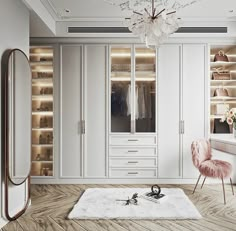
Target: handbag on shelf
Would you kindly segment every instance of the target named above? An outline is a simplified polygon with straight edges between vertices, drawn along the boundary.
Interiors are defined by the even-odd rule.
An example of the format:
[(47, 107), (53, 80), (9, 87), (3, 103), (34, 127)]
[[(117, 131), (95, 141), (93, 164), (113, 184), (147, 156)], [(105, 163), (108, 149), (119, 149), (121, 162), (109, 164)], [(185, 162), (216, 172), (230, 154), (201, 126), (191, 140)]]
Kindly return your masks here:
[(221, 119), (214, 119), (213, 129), (213, 133), (230, 133), (230, 129), (229, 125), (226, 121), (222, 122), (221, 123)]
[(220, 61), (221, 62), (229, 62), (227, 55), (226, 56), (223, 50), (220, 50), (217, 55), (216, 53), (214, 57), (214, 62)]
[(226, 71), (221, 71), (223, 72), (213, 72), (212, 75), (212, 80), (230, 80), (230, 72)]
[(221, 96), (225, 97), (229, 96), (228, 92), (226, 88), (220, 87), (221, 88), (216, 88), (213, 95), (214, 97), (218, 97), (220, 96), (223, 97)]
[(222, 69), (222, 67), (218, 68), (214, 68), (213, 72), (212, 73), (212, 80), (230, 80), (230, 72), (227, 70)]

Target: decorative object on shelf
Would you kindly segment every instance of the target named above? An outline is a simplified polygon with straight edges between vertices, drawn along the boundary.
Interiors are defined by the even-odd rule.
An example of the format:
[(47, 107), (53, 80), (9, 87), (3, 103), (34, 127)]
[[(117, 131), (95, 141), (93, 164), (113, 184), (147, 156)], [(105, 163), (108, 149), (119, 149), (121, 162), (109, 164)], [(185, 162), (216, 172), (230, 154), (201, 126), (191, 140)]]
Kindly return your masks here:
[(212, 80), (230, 80), (230, 72), (227, 70), (225, 70), (221, 68), (214, 68), (213, 72), (212, 73)]
[(228, 111), (227, 111), (223, 118), (221, 120), (222, 122), (227, 121), (228, 124), (231, 125), (232, 125), (233, 133), (234, 138), (236, 138), (236, 108), (232, 108)]
[(218, 115), (224, 115), (227, 110), (229, 110), (229, 104), (223, 103), (219, 103), (221, 104), (216, 104), (216, 109), (215, 114)]
[(51, 78), (52, 77), (51, 74), (52, 73), (46, 72), (38, 72), (38, 78)]
[(138, 203), (138, 199), (137, 201), (138, 195), (138, 193), (134, 193), (131, 198), (130, 200), (128, 196), (128, 199), (126, 200), (121, 200), (119, 199), (115, 201), (125, 201), (125, 205), (132, 205), (130, 204), (137, 205)]
[(53, 151), (51, 149), (47, 149), (46, 152), (47, 160), (50, 161), (52, 160), (52, 155), (51, 151)]
[(50, 169), (46, 167), (42, 167), (41, 170), (41, 174), (40, 175), (44, 176), (48, 176), (49, 175), (49, 171)]
[(44, 139), (41, 133), (39, 136), (39, 144), (43, 144), (44, 143)]
[(218, 96), (223, 97), (228, 97), (229, 95), (227, 89), (222, 87), (220, 87), (216, 89), (215, 90), (213, 94), (214, 97), (220, 97)]
[(214, 57), (214, 62), (220, 61), (221, 62), (229, 62), (227, 55), (224, 54), (226, 53), (222, 50), (220, 50), (217, 55), (216, 53)]
[(37, 154), (36, 159), (38, 161), (42, 160), (41, 159), (41, 158), (40, 154)]
[(114, 72), (130, 72), (131, 70), (131, 65), (129, 64), (112, 64), (111, 67), (111, 71)]
[(104, 0), (113, 5), (119, 6), (122, 11), (126, 11), (130, 14), (132, 11), (132, 15), (128, 18), (125, 19), (125, 24), (132, 33), (140, 37), (142, 42), (145, 42), (147, 47), (153, 47), (158, 46), (164, 42), (169, 36), (178, 30), (180, 20), (177, 16), (177, 11), (190, 5), (200, 0), (194, 0), (184, 1), (187, 3), (183, 4), (181, 0), (116, 0)]

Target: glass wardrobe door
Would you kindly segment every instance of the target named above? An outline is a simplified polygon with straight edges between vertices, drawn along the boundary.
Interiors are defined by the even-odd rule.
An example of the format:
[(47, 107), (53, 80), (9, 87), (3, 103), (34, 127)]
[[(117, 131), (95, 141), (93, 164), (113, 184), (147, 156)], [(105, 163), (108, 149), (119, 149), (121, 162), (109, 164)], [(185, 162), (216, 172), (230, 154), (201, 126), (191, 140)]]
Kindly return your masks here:
[(110, 96), (111, 104), (111, 132), (130, 132), (131, 130), (131, 89), (131, 48), (122, 46), (123, 47), (111, 47), (111, 76), (110, 74), (111, 86)]
[(135, 124), (136, 132), (156, 132), (156, 73), (156, 51), (148, 48), (136, 47), (135, 50), (135, 96), (134, 100), (135, 106), (135, 119), (136, 123)]

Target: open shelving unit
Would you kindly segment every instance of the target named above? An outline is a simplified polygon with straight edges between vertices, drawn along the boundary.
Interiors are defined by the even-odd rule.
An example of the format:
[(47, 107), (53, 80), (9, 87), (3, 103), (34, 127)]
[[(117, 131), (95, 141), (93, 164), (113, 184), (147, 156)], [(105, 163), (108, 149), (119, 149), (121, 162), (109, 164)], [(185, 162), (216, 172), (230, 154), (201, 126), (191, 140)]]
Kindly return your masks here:
[[(228, 110), (236, 107), (236, 45), (212, 45), (210, 49), (210, 133), (232, 133), (232, 126), (229, 126), (225, 121), (224, 124), (218, 123), (223, 129), (215, 129), (215, 120), (221, 120), (226, 112)], [(213, 79), (213, 73), (218, 71), (223, 71), (228, 72), (230, 76), (229, 79)], [(218, 61), (214, 61), (214, 57), (220, 50), (224, 51), (228, 58), (228, 62)], [(215, 91), (220, 88), (222, 88), (228, 92), (228, 96), (215, 96)], [(227, 128), (228, 125), (228, 130)]]
[(54, 115), (53, 110), (53, 75), (54, 71), (53, 64), (53, 46), (30, 46), (30, 63), (32, 71), (32, 152), (31, 157), (32, 161), (31, 172), (31, 176), (36, 177), (52, 177), (54, 169), (54, 143), (53, 139), (54, 135), (53, 118)]

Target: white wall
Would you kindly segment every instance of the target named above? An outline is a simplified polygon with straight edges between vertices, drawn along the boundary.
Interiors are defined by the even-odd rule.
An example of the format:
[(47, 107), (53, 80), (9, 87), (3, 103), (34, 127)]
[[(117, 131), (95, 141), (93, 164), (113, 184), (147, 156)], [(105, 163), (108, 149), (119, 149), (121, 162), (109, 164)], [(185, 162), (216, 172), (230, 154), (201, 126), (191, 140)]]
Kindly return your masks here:
[[(29, 11), (25, 5), (23, 4), (21, 0), (0, 0), (0, 26), (1, 30), (0, 35), (0, 60), (1, 62), (2, 55), (5, 50), (8, 49), (18, 48), (22, 50), (28, 55), (29, 51)], [(13, 214), (17, 208), (21, 209), (24, 203), (25, 195), (25, 185), (20, 186), (11, 186), (10, 191), (10, 210)], [(3, 189), (4, 185), (2, 183), (1, 197), (3, 198)], [(2, 209), (4, 200), (2, 198), (1, 204)], [(3, 177), (1, 174), (1, 180), (3, 183)], [(2, 218), (4, 214), (2, 210)], [(2, 224), (0, 220), (0, 228)], [(0, 67), (0, 74), (1, 72), (1, 65)], [(1, 162), (0, 169), (2, 166)], [(1, 169), (0, 175), (2, 171)]]

